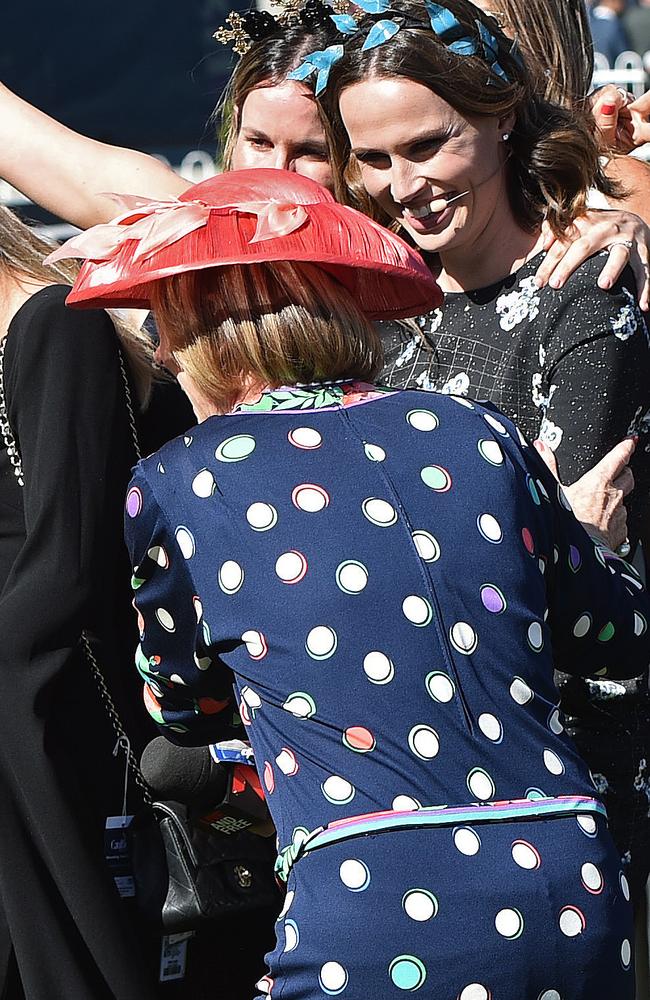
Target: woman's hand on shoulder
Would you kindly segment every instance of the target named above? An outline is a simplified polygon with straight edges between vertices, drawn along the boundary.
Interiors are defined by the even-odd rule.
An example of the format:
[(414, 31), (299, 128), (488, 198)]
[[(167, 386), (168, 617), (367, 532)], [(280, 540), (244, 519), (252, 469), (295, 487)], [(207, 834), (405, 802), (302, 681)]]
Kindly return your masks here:
[(598, 277), (598, 288), (609, 290), (620, 276), (627, 264), (631, 266), (635, 279), (639, 306), (644, 311), (650, 310), (650, 228), (637, 216), (627, 211), (594, 209), (577, 218), (561, 238), (556, 238), (545, 222), (543, 227), (546, 255), (535, 275), (541, 288), (548, 284), (554, 288), (561, 288), (569, 277), (590, 257), (601, 250), (609, 250), (608, 259)]
[[(634, 489), (634, 477), (629, 465), (636, 446), (636, 438), (630, 437), (620, 442), (596, 465), (570, 486), (563, 486), (563, 490), (571, 505), (575, 515), (589, 534), (599, 538), (613, 551), (627, 541), (627, 512), (623, 500)], [(553, 451), (540, 440), (535, 440), (534, 446), (559, 483), (557, 463)]]

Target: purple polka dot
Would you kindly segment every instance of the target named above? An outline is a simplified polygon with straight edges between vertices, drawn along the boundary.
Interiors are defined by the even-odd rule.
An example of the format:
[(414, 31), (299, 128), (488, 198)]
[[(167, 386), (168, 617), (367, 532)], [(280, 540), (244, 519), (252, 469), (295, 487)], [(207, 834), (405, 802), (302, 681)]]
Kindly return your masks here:
[(142, 508), (143, 500), (142, 494), (138, 487), (133, 487), (128, 493), (126, 503), (126, 509), (129, 517), (134, 518), (138, 516)]
[(506, 602), (504, 597), (499, 589), (492, 585), (484, 585), (481, 589), (481, 599), (484, 606), (489, 612), (496, 614), (502, 613), (506, 607)]
[(569, 551), (569, 564), (571, 569), (575, 572), (580, 568), (581, 564), (581, 555), (578, 549), (573, 545), (571, 545)]

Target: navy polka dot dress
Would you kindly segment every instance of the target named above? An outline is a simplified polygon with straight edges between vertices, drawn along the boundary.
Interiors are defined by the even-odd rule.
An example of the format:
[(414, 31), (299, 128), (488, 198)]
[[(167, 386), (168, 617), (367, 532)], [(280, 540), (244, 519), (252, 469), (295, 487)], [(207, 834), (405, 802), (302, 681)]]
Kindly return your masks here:
[(560, 488), (511, 422), (490, 408), (459, 398), (415, 391), (384, 392), (351, 385), (344, 388), (281, 390), (265, 394), (248, 411), (209, 419), (138, 465), (127, 499), (126, 527), (141, 634), (138, 660), (150, 712), (171, 741), (196, 745), (229, 739), (246, 727), (278, 833), (278, 870), (288, 889), (267, 976), (259, 983), (260, 996), (297, 1000), (339, 996), (346, 1000), (396, 1000), (409, 992), (449, 1000), (625, 1000), (634, 996), (629, 895), (590, 775), (563, 729), (552, 668), (625, 677), (639, 673), (649, 658), (648, 601), (634, 570), (590, 540), (572, 516)]

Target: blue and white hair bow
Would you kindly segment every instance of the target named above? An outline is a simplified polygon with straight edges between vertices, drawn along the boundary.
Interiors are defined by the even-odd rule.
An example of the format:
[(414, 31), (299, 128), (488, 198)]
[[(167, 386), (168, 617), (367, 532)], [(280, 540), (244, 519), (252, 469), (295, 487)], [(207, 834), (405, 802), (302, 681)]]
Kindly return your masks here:
[(326, 87), (332, 66), (344, 56), (344, 48), (341, 44), (328, 46), (325, 50), (317, 50), (305, 56), (300, 66), (287, 75), (288, 79), (303, 81), (316, 73), (316, 81), (314, 93), (318, 97)]

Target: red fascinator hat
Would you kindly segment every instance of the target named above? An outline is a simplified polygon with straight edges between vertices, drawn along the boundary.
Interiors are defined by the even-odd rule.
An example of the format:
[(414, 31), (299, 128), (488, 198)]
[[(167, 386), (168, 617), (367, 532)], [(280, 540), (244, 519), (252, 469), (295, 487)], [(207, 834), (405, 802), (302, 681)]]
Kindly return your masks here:
[(271, 169), (253, 169), (224, 173), (190, 188), (177, 200), (159, 201), (133, 196), (113, 196), (123, 213), (110, 224), (95, 226), (67, 242), (47, 258), (50, 262), (67, 257), (87, 258), (67, 299), (68, 306), (148, 308), (152, 286), (161, 279), (188, 271), (219, 266), (276, 261), (309, 262), (320, 266), (349, 290), (361, 310), (373, 319), (403, 318), (427, 312), (442, 302), (442, 294), (421, 257), (397, 236), (353, 209), (339, 205), (325, 188), (308, 178), (290, 172)]

